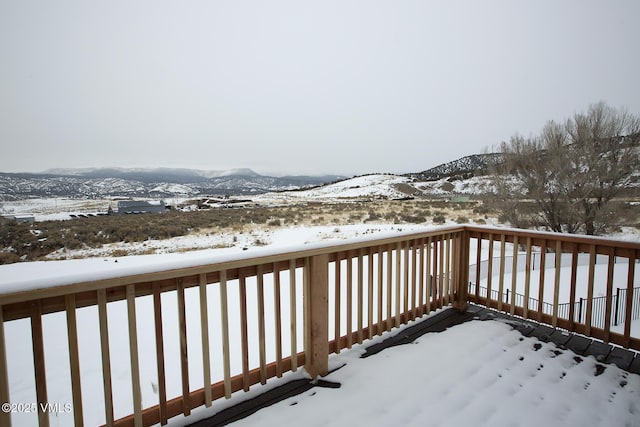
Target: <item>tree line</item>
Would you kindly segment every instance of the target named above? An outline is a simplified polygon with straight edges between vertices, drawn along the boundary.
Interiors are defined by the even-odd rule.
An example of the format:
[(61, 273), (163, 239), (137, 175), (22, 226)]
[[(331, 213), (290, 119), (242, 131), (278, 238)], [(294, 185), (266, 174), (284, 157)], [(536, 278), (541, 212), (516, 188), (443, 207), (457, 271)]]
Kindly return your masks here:
[(586, 112), (577, 113), (563, 122), (548, 121), (539, 134), (527, 137), (517, 134), (501, 144), (502, 161), (493, 165), (491, 174), (494, 191), (501, 203), (504, 218), (516, 227), (525, 227), (538, 224), (556, 232), (593, 234), (603, 234), (617, 227), (619, 216), (612, 201), (625, 195), (625, 191), (640, 178), (640, 118), (624, 109), (613, 108), (601, 102), (590, 106)]

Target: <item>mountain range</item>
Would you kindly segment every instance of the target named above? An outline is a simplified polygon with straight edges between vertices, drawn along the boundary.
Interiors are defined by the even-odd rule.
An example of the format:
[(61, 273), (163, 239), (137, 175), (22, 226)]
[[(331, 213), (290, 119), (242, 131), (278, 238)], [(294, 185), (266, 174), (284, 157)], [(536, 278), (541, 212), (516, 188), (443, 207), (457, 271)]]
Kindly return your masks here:
[(261, 175), (249, 169), (238, 169), (222, 171), (207, 171), (187, 169), (173, 169), (169, 168), (145, 169), (104, 168), (102, 169), (51, 169), (41, 173), (0, 173), (0, 201), (7, 201), (38, 197), (102, 198), (107, 197), (188, 197), (196, 195), (246, 195), (313, 187), (345, 178), (337, 175), (311, 176), (287, 176), (277, 177)]
[[(216, 171), (170, 168), (143, 169), (105, 168), (87, 169), (50, 169), (41, 173), (0, 173), (0, 202), (30, 198), (66, 197), (77, 198), (140, 197), (166, 198), (171, 197), (185, 197), (213, 195), (254, 195), (268, 192), (307, 189), (347, 179), (347, 177), (336, 175), (310, 176), (284, 176), (278, 177), (261, 175), (250, 169), (237, 169)], [(468, 156), (421, 172), (403, 174), (415, 181), (434, 181), (445, 178), (462, 179), (478, 174), (485, 174), (489, 163), (498, 160), (497, 154), (481, 154)]]

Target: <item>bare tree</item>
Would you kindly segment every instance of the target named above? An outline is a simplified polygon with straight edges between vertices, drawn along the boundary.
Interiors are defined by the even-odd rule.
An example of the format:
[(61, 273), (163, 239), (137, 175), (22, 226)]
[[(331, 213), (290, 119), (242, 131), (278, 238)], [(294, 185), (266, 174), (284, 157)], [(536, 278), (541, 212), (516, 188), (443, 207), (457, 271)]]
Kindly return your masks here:
[[(493, 183), (496, 194), (503, 200), (505, 216), (514, 225), (519, 226), (523, 223), (540, 224), (556, 232), (596, 234), (604, 232), (615, 226), (616, 214), (612, 211), (610, 202), (629, 185), (634, 174), (640, 171), (640, 162), (638, 146), (640, 142), (640, 118), (622, 110), (612, 108), (601, 102), (590, 106), (587, 112), (577, 114), (562, 124), (550, 120), (539, 135), (526, 138), (516, 134), (508, 143), (502, 143), (503, 162), (492, 170)], [(528, 200), (538, 208), (532, 212), (524, 212), (518, 205)]]

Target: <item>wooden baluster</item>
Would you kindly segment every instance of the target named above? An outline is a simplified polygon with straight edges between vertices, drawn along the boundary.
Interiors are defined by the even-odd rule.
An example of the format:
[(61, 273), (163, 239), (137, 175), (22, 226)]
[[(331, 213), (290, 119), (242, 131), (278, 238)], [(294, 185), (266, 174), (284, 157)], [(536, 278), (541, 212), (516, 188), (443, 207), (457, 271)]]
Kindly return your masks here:
[(289, 260), (289, 273), (290, 295), (290, 317), (291, 351), (291, 370), (296, 373), (297, 369), (297, 312), (296, 279), (296, 263), (294, 259)]
[(109, 336), (108, 329), (106, 289), (98, 289), (97, 296), (99, 323), (100, 332), (101, 350), (102, 373), (103, 379), (103, 388), (105, 407), (105, 414), (106, 426), (110, 427), (114, 425), (113, 401), (112, 392), (112, 386), (110, 362)]
[(403, 314), (402, 312), (403, 319), (403, 323), (407, 325), (409, 318), (409, 256), (408, 252), (409, 248), (409, 242), (403, 242), (403, 281), (404, 285), (403, 290)]
[(518, 253), (518, 235), (514, 235), (513, 251), (512, 270), (511, 298), (510, 312), (511, 316), (515, 314), (516, 298), (517, 270), (517, 266), (518, 262), (517, 263)]
[(434, 285), (434, 280), (431, 273), (431, 264), (430, 266), (431, 258), (431, 248), (432, 240), (430, 236), (427, 240), (426, 254), (425, 265), (425, 272), (426, 290), (425, 294), (426, 304), (426, 314), (429, 314), (431, 311), (431, 301), (432, 289)]
[(477, 238), (476, 259), (476, 269), (475, 286), (475, 290), (476, 300), (479, 300), (480, 296), (481, 273), (482, 251), (482, 236), (479, 234)]
[(353, 288), (352, 284), (353, 268), (352, 262), (353, 260), (351, 252), (347, 252), (347, 295), (346, 307), (347, 311), (346, 315), (347, 339), (347, 348), (351, 349), (352, 345), (353, 327), (352, 323), (353, 323)]
[(417, 258), (417, 243), (415, 239), (411, 243), (411, 289), (411, 320), (416, 319), (417, 299), (417, 282), (416, 278), (417, 272), (417, 264), (416, 266)]
[(444, 236), (442, 236), (439, 241), (439, 291), (440, 307), (443, 307), (448, 301), (448, 295), (446, 296), (444, 295), (445, 291), (444, 286), (444, 280), (446, 274), (444, 270), (444, 258), (448, 256), (447, 252), (445, 247)]
[(185, 295), (184, 287), (182, 278), (177, 278), (177, 293), (178, 315), (180, 349), (182, 393), (182, 400), (183, 414), (186, 416), (190, 415), (191, 411), (189, 395), (190, 391), (189, 386), (188, 351), (187, 338)]
[(392, 246), (387, 244), (386, 249), (387, 254), (386, 261), (386, 285), (387, 305), (386, 326), (386, 330), (388, 331), (392, 330), (393, 308), (393, 250)]
[(440, 280), (439, 276), (440, 276), (438, 269), (438, 257), (439, 237), (435, 237), (433, 243), (433, 287), (434, 293), (433, 298), (435, 303), (435, 307), (438, 308), (442, 307), (440, 296), (439, 287)]
[(231, 397), (232, 391), (231, 386), (230, 363), (229, 327), (228, 320), (228, 304), (227, 299), (228, 295), (227, 290), (227, 274), (226, 270), (221, 270), (219, 281), (220, 283), (221, 329), (222, 337), (223, 363), (224, 387), (225, 396), (227, 399)]
[(31, 324), (32, 340), (34, 367), (37, 405), (38, 419), (40, 427), (49, 427), (49, 421), (48, 413), (43, 411), (43, 405), (48, 403), (47, 395), (46, 376), (43, 337), (42, 323), (41, 304), (39, 299), (31, 303)]
[(631, 339), (630, 337), (631, 331), (632, 316), (633, 300), (634, 286), (635, 264), (635, 257), (630, 256), (628, 260), (627, 285), (626, 294), (626, 301), (624, 327), (624, 346), (629, 348)]
[(374, 294), (373, 289), (373, 248), (369, 248), (368, 252), (367, 263), (367, 293), (368, 291), (367, 300), (367, 315), (368, 339), (371, 339), (373, 336), (373, 298)]
[[(9, 393), (8, 374), (6, 352), (6, 347), (4, 327), (4, 321), (3, 306), (0, 305), (0, 404), (11, 402)], [(7, 411), (0, 411), (0, 425), (11, 427), (11, 414)]]
[(357, 283), (357, 324), (358, 328), (357, 335), (357, 341), (360, 345), (363, 341), (363, 308), (364, 310), (363, 293), (363, 249), (358, 250)]
[(79, 427), (83, 425), (83, 414), (81, 384), (79, 358), (76, 313), (76, 303), (74, 294), (65, 295), (65, 306), (67, 319), (68, 341), (70, 367), (72, 390), (72, 396), (74, 416), (74, 424)]
[(445, 289), (443, 293), (445, 298), (444, 304), (449, 305), (452, 301), (451, 276), (450, 272), (451, 270), (451, 234), (446, 234), (444, 242), (445, 248), (444, 253), (445, 257), (444, 258), (445, 263), (443, 269), (444, 283)]
[(544, 305), (544, 286), (545, 282), (546, 262), (546, 253), (547, 249), (546, 240), (543, 240), (542, 245), (540, 251), (540, 257), (539, 280), (538, 298), (537, 317), (537, 321), (542, 322), (543, 309)]
[(523, 312), (523, 316), (526, 320), (528, 318), (529, 302), (530, 291), (531, 273), (531, 262), (532, 246), (531, 237), (527, 237), (526, 249), (525, 268), (525, 284), (524, 295)]
[(502, 306), (503, 304), (505, 268), (506, 259), (505, 255), (506, 251), (506, 238), (505, 234), (501, 234), (500, 245), (501, 246), (500, 251), (499, 284), (499, 294), (497, 308), (498, 310), (502, 311)]
[(166, 425), (168, 421), (167, 410), (166, 383), (164, 356), (163, 331), (161, 300), (160, 287), (156, 282), (152, 286), (154, 306), (154, 318), (155, 334), (156, 350), (157, 370), (158, 382), (159, 404), (159, 416), (162, 425)]
[(247, 300), (246, 281), (246, 277), (244, 273), (239, 273), (239, 287), (240, 309), (241, 333), (242, 370), (243, 374), (243, 389), (245, 392), (250, 390), (249, 361), (248, 327), (247, 310)]
[(603, 342), (607, 343), (609, 342), (610, 336), (611, 319), (612, 311), (613, 285), (614, 270), (615, 260), (615, 252), (614, 248), (609, 248), (608, 270), (607, 277), (606, 305), (605, 313), (604, 336)]
[(396, 246), (395, 257), (395, 323), (396, 327), (400, 327), (401, 315), (400, 311), (401, 307), (400, 301), (401, 295), (401, 244), (399, 241)]
[(363, 270), (362, 259), (362, 248), (358, 252), (358, 294), (357, 298), (358, 302), (357, 316), (358, 322), (358, 344), (362, 344), (362, 326), (364, 315), (363, 313), (364, 309), (364, 295), (363, 297), (364, 289), (363, 275), (362, 268)]
[(489, 236), (488, 260), (487, 277), (487, 294), (486, 303), (487, 307), (491, 308), (491, 297), (492, 287), (493, 255), (493, 251), (494, 243), (493, 234), (490, 233)]
[(341, 260), (339, 256), (336, 256), (335, 266), (334, 273), (334, 293), (335, 297), (334, 302), (334, 323), (335, 349), (335, 353), (338, 354), (340, 353), (342, 347), (341, 342)]
[(135, 290), (135, 285), (126, 285), (126, 292), (128, 319), (129, 335), (130, 357), (131, 368), (132, 390), (134, 413), (134, 423), (135, 427), (142, 427), (142, 403), (140, 379), (138, 347), (136, 317)]
[(558, 310), (559, 299), (560, 277), (561, 269), (562, 247), (562, 242), (559, 240), (556, 241), (555, 256), (555, 266), (554, 289), (553, 304), (552, 325), (554, 328), (557, 327)]
[(283, 372), (282, 359), (282, 323), (281, 319), (280, 282), (280, 273), (275, 263), (273, 264), (274, 286), (274, 300), (275, 328), (276, 364), (276, 375), (278, 378), (282, 377)]
[(588, 276), (587, 303), (585, 321), (585, 333), (588, 337), (591, 333), (592, 314), (593, 302), (594, 286), (595, 278), (595, 267), (597, 258), (596, 245), (590, 245), (590, 252), (588, 272)]
[(263, 266), (258, 264), (256, 273), (257, 281), (258, 309), (258, 321), (259, 343), (260, 383), (265, 385), (267, 380), (266, 361), (266, 341), (265, 318), (264, 286), (263, 273)]
[(377, 274), (378, 278), (377, 283), (378, 298), (377, 305), (378, 321), (378, 325), (377, 329), (378, 335), (382, 334), (383, 328), (383, 322), (384, 318), (383, 313), (383, 298), (384, 294), (383, 290), (383, 264), (383, 246), (378, 246), (377, 250), (378, 270)]
[(210, 407), (212, 403), (211, 376), (210, 351), (209, 336), (208, 304), (207, 291), (207, 285), (206, 274), (199, 274), (199, 299), (200, 307), (201, 329), (202, 352), (203, 374), (203, 380), (205, 395), (205, 406)]
[(309, 324), (310, 320), (309, 316), (310, 310), (310, 299), (306, 297), (310, 294), (310, 279), (309, 275), (310, 269), (310, 261), (308, 257), (304, 258), (303, 279), (303, 320), (304, 348), (305, 358), (310, 352), (311, 339), (310, 332), (311, 330)]
[(577, 245), (573, 245), (572, 256), (571, 273), (570, 284), (569, 311), (569, 330), (574, 332), (575, 328), (575, 303), (576, 287), (577, 273), (578, 253), (578, 249)]
[(424, 298), (425, 292), (424, 288), (425, 284), (425, 258), (424, 260), (425, 252), (425, 243), (424, 239), (420, 239), (419, 243), (419, 251), (418, 258), (419, 256), (418, 286), (419, 290), (418, 295), (418, 316), (421, 317), (424, 315)]

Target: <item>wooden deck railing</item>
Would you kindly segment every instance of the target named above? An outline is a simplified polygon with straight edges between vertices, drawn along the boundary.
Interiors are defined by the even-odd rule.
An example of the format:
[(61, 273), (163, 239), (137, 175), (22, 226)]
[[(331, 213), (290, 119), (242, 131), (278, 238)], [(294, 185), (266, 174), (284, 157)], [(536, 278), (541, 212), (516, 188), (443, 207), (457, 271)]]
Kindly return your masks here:
[[(512, 230), (488, 229), (467, 226), (468, 235), (475, 245), (476, 260), (471, 274), (473, 292), (469, 293), (468, 300), (489, 307), (570, 331), (582, 334), (625, 347), (640, 350), (640, 330), (635, 331), (635, 337), (631, 335), (632, 315), (638, 309), (634, 305), (634, 287), (639, 286), (635, 275), (640, 257), (640, 244), (636, 243), (584, 237)], [(613, 300), (621, 289), (624, 293), (625, 304), (621, 310), (624, 314), (619, 332), (612, 331), (614, 312)], [(605, 297), (605, 312), (598, 321), (594, 317), (595, 301)], [(599, 264), (606, 268), (606, 275), (601, 275), (603, 282), (598, 281), (596, 270)], [(614, 293), (614, 272), (619, 272), (617, 287), (622, 288)], [(581, 299), (584, 305), (584, 313), (575, 313)], [(593, 294), (597, 284), (603, 284), (600, 295)], [(558, 309), (565, 303), (569, 309), (563, 313)], [(585, 277), (578, 278), (579, 271), (583, 271)], [(515, 297), (519, 294), (524, 296), (519, 300)], [(578, 292), (586, 296), (577, 296)]]
[[(639, 350), (640, 340), (631, 336), (630, 307), (626, 310), (623, 333), (612, 332), (610, 322), (602, 328), (591, 327), (591, 313), (588, 307), (585, 324), (575, 320), (573, 313), (564, 319), (556, 309), (561, 302), (575, 302), (577, 287), (586, 285), (587, 301), (594, 298), (595, 261), (598, 254), (607, 256), (607, 306), (610, 311), (615, 269), (625, 268), (626, 291), (633, 288), (636, 264), (640, 256), (640, 244), (513, 230), (457, 226), (408, 235), (316, 247), (312, 249), (250, 257), (198, 266), (0, 295), (0, 402), (15, 402), (15, 390), (10, 386), (8, 361), (15, 345), (5, 339), (6, 328), (27, 322), (33, 354), (32, 372), (20, 374), (34, 378), (34, 402), (39, 426), (49, 426), (49, 415), (44, 408), (55, 389), (69, 389), (71, 413), (66, 414), (75, 425), (144, 426), (160, 423), (201, 406), (211, 406), (215, 401), (303, 366), (310, 376), (327, 374), (329, 356), (424, 315), (447, 304), (463, 310), (469, 301)], [(57, 313), (67, 332), (64, 359), (69, 371), (69, 381), (55, 381), (47, 368), (52, 352), (45, 347), (46, 327)], [(495, 287), (501, 296), (507, 288), (513, 296), (520, 288), (529, 300), (536, 265), (539, 270), (536, 297), (554, 304), (553, 314), (502, 297), (490, 298)], [(121, 398), (114, 381), (123, 382), (114, 359), (126, 350), (129, 401)], [(570, 253), (569, 301), (560, 301), (562, 268), (560, 253)], [(584, 284), (577, 282), (577, 254), (589, 253), (588, 281)], [(96, 362), (101, 391), (90, 390), (83, 366)], [(99, 362), (88, 360), (84, 349), (91, 336), (95, 337)], [(545, 273), (551, 267), (554, 274), (553, 292), (545, 291)], [(518, 251), (524, 251), (524, 280), (518, 278)], [(11, 413), (1, 412), (0, 425), (11, 425)], [(506, 263), (508, 253), (515, 254), (508, 269)], [(540, 254), (538, 263), (531, 263), (533, 252)], [(470, 277), (476, 292), (468, 294)], [(489, 261), (486, 273), (482, 272), (483, 259)], [(488, 255), (500, 252), (496, 262)], [(620, 257), (628, 262), (616, 264)], [(483, 296), (481, 286), (488, 288)]]

